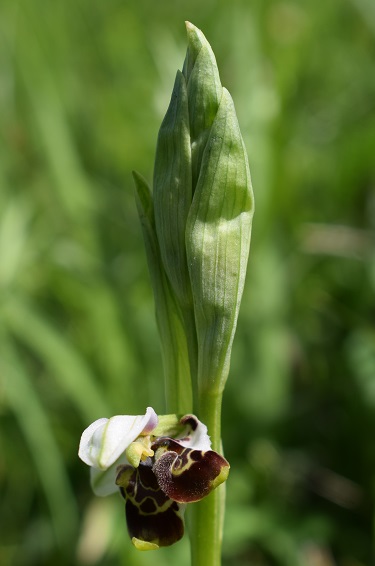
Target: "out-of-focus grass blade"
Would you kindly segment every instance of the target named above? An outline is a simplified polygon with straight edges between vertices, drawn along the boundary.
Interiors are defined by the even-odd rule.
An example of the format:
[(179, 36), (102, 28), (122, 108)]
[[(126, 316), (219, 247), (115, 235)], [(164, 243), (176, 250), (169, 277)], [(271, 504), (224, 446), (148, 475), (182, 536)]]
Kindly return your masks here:
[(21, 260), (24, 247), (27, 242), (27, 226), (30, 216), (30, 208), (27, 202), (14, 199), (9, 201), (2, 211), (0, 208), (0, 256), (1, 260), (0, 267), (0, 287), (5, 287), (11, 283), (17, 272)]
[[(269, 551), (269, 556), (273, 558), (278, 565), (283, 566), (303, 566), (299, 558), (299, 549), (293, 533), (285, 527), (277, 514), (272, 514), (269, 509), (264, 510), (256, 508), (247, 507), (239, 504), (228, 509), (227, 528), (225, 535), (226, 548), (233, 552), (243, 550), (245, 553), (250, 541), (260, 544)], [(254, 564), (261, 564), (258, 561)]]
[(84, 361), (64, 337), (62, 333), (57, 331), (42, 315), (25, 300), (19, 296), (12, 299), (4, 308), (4, 313), (7, 324), (13, 333), (39, 356), (44, 364), (50, 369), (52, 377), (57, 380), (61, 388), (76, 406), (85, 421), (89, 422), (94, 418), (111, 414), (103, 395)]
[(78, 513), (70, 484), (65, 471), (64, 462), (55, 441), (47, 415), (26, 371), (22, 364), (12, 343), (3, 330), (1, 334), (2, 348), (2, 355), (0, 359), (0, 374), (10, 408), (14, 413), (28, 445), (47, 499), (57, 542), (63, 549), (73, 539), (78, 525)]
[(17, 40), (20, 52), (18, 63), (25, 90), (32, 107), (35, 124), (38, 135), (38, 140), (42, 146), (45, 157), (54, 181), (53, 189), (57, 191), (61, 204), (68, 215), (79, 223), (87, 216), (87, 210), (95, 208), (95, 202), (91, 195), (90, 188), (73, 141), (64, 107), (60, 98), (56, 79), (51, 70), (32, 27), (23, 20), (33, 19), (33, 9), (20, 16)]
[(138, 398), (141, 387), (135, 382), (138, 365), (125, 328), (121, 327), (121, 316), (118, 303), (116, 303), (116, 297), (109, 287), (97, 280), (96, 285), (80, 293), (80, 299), (86, 311), (86, 315), (92, 330), (92, 338), (99, 348), (96, 357), (106, 381), (106, 390), (114, 411), (130, 413), (136, 408)]

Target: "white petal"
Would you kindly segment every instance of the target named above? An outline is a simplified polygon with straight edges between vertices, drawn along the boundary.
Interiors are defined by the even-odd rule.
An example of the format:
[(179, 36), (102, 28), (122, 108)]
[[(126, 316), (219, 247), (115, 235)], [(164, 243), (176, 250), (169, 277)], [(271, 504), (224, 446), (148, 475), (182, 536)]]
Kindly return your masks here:
[[(207, 433), (207, 426), (200, 421), (199, 421), (197, 417), (193, 415), (187, 415), (181, 419), (181, 423), (186, 419), (188, 427), (188, 433), (180, 438), (175, 438), (182, 446), (190, 448), (203, 451), (207, 451), (211, 449), (211, 443), (209, 435)], [(191, 422), (189, 425), (189, 420)]]
[(117, 466), (121, 464), (126, 464), (127, 462), (125, 458), (119, 458), (116, 462), (112, 464), (109, 468), (105, 470), (101, 470), (92, 467), (90, 471), (90, 480), (91, 486), (95, 495), (100, 496), (107, 496), (111, 494), (119, 491), (119, 487), (117, 486), (115, 482), (117, 474)]
[(91, 424), (82, 434), (80, 442), (78, 454), (81, 460), (90, 466), (96, 465), (94, 463), (95, 458), (93, 458), (92, 451), (92, 438), (96, 430), (109, 421), (107, 418), (100, 418)]
[(121, 455), (125, 450), (137, 437), (143, 433), (147, 434), (153, 430), (157, 423), (157, 416), (154, 410), (150, 407), (148, 407), (145, 415), (139, 416), (118, 415), (108, 419), (100, 419), (91, 424), (82, 434), (79, 451), (79, 456), (83, 461), (89, 465), (102, 470), (107, 470)]

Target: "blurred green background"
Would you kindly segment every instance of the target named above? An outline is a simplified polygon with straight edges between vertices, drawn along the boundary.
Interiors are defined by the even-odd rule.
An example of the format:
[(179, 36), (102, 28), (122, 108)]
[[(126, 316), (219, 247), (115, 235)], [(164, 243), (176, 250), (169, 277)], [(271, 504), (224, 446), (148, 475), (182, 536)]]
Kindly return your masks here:
[(88, 483), (88, 468), (76, 458), (80, 432), (96, 418), (121, 413), (142, 413), (149, 403), (159, 412), (164, 412), (162, 367), (143, 243), (134, 202), (131, 169), (137, 169), (151, 180), (157, 131), (168, 103), (176, 70), (182, 67), (186, 46), (184, 19), (203, 29), (216, 54), (223, 83), (232, 93), (248, 150), (256, 199), (256, 211), (248, 275), (223, 410), (223, 441), (232, 469), (227, 485), (227, 511), (223, 553), (225, 566), (367, 566), (375, 563), (374, 503), (375, 499), (375, 251), (375, 3), (371, 0), (171, 0), (147, 1), (105, 0), (1, 0), (0, 8), (0, 566), (189, 565), (188, 537), (173, 547), (153, 553), (138, 553), (128, 540), (121, 497), (94, 498)]

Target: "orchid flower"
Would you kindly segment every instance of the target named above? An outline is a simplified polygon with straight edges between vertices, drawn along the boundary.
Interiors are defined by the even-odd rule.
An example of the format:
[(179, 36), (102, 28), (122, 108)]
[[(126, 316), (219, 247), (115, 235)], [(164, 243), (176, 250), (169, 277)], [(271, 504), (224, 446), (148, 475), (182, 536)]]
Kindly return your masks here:
[(179, 419), (174, 415), (157, 416), (152, 408), (148, 406), (145, 415), (138, 416), (118, 415), (109, 419), (105, 418), (98, 419), (83, 432), (79, 448), (79, 457), (91, 467), (91, 484), (95, 494), (103, 497), (119, 490), (125, 501), (126, 518), (129, 534), (135, 547), (141, 550), (149, 550), (171, 545), (183, 536), (185, 504), (199, 501), (228, 478), (229, 464), (221, 455), (211, 449), (211, 445), (206, 426), (193, 415), (186, 415)]

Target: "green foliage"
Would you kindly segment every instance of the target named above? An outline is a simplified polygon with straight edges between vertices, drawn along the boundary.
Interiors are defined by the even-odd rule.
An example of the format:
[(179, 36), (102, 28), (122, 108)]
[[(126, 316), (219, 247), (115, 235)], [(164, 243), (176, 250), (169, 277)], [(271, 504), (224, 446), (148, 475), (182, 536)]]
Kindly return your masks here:
[(299, 2), (291, 0), (149, 2), (5, 0), (0, 4), (0, 299), (0, 563), (7, 566), (138, 565), (189, 564), (188, 540), (151, 555), (133, 550), (127, 536), (120, 496), (103, 500), (92, 497), (86, 469), (77, 459), (80, 432), (96, 418), (121, 413), (141, 414), (149, 403), (164, 414), (163, 373), (152, 298), (130, 171), (137, 168), (151, 178), (157, 131), (168, 102), (176, 70), (183, 59), (186, 42), (183, 20), (191, 20), (209, 37), (221, 69), (221, 82), (231, 91), (248, 152), (257, 202), (251, 257), (223, 409), (223, 442), (232, 472), (228, 481), (224, 563), (233, 565), (367, 565), (372, 563), (375, 458), (373, 444), (374, 414), (374, 218), (375, 76), (373, 70), (375, 46), (374, 7), (370, 1)]

